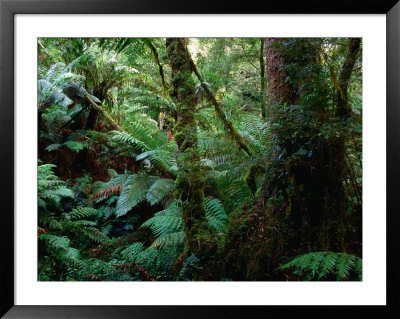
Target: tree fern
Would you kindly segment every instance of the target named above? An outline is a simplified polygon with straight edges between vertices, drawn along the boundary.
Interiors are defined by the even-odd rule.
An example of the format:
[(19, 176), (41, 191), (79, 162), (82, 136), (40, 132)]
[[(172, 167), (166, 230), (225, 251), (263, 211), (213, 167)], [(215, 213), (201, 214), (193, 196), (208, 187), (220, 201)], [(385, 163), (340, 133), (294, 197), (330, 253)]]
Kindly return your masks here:
[(295, 274), (306, 279), (304, 280), (314, 280), (327, 279), (332, 277), (339, 281), (342, 280), (362, 280), (362, 260), (354, 255), (344, 253), (324, 252), (311, 252), (306, 254), (298, 256), (287, 263), (278, 268), (282, 269), (293, 268), (295, 269), (294, 275)]

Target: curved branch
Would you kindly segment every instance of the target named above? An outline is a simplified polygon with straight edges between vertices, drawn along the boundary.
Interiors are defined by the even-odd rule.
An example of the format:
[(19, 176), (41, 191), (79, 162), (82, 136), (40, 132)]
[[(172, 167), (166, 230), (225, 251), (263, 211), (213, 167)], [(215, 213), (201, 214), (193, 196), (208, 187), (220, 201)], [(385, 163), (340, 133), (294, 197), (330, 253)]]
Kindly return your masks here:
[(158, 52), (156, 48), (153, 44), (149, 39), (144, 39), (145, 43), (148, 45), (151, 50), (152, 51), (155, 63), (158, 65), (160, 77), (161, 77), (162, 86), (163, 90), (163, 94), (165, 94), (166, 93), (168, 89), (168, 85), (165, 80), (165, 77), (163, 67), (160, 62)]
[(243, 138), (237, 131), (234, 127), (231, 121), (228, 120), (221, 106), (216, 99), (213, 94), (203, 80), (196, 66), (191, 57), (190, 58), (190, 62), (192, 70), (198, 78), (210, 101), (214, 106), (219, 119), (223, 122), (224, 126), (235, 140), (239, 147), (243, 149), (251, 157), (251, 152)]

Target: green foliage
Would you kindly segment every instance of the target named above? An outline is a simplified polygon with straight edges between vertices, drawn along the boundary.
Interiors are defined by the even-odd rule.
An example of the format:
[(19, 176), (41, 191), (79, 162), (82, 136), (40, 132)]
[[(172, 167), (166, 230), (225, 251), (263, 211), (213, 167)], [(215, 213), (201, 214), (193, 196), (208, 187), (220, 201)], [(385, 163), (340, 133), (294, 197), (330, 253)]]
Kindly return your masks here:
[[(149, 227), (157, 238), (153, 243), (151, 247), (161, 248), (168, 246), (176, 247), (182, 245), (185, 239), (184, 226), (184, 221), (183, 221), (181, 204), (179, 201), (175, 200), (165, 209), (156, 213), (153, 217), (147, 220), (141, 227)], [(210, 197), (206, 197), (204, 202), (206, 210), (206, 217), (209, 224), (217, 231), (223, 231), (226, 224), (227, 218), (224, 208), (220, 200)]]
[(78, 208), (74, 208), (67, 216), (71, 221), (75, 221), (84, 218), (88, 218), (92, 217), (97, 216), (98, 213), (96, 209), (89, 207), (76, 207)]
[[(223, 114), (243, 139), (251, 154), (247, 155), (237, 147), (226, 127), (218, 118), (215, 108), (208, 95), (193, 73), (189, 76), (193, 90), (174, 85), (180, 72), (173, 72), (164, 38), (129, 39), (121, 38), (43, 38), (39, 47), (38, 79), (39, 153), (44, 164), (38, 166), (38, 186), (39, 280), (120, 281), (150, 280), (193, 280), (193, 273), (214, 273), (204, 265), (202, 257), (188, 252), (190, 220), (183, 220), (183, 209), (188, 206), (181, 192), (193, 187), (188, 197), (206, 217), (207, 223), (196, 224), (197, 243), (205, 247), (222, 280), (283, 280), (283, 275), (292, 280), (361, 280), (361, 259), (354, 256), (361, 253), (362, 167), (362, 60), (358, 59), (348, 85), (349, 103), (353, 113), (348, 119), (335, 117), (335, 79), (339, 79), (349, 40), (345, 38), (284, 39), (276, 45), (285, 63), (280, 70), (286, 74), (285, 84), (295, 88), (293, 93), (299, 97), (295, 104), (269, 105), (271, 98), (265, 84), (261, 84), (261, 61), (267, 58), (258, 38), (202, 38), (185, 40), (188, 50), (206, 85), (221, 107)], [(346, 246), (339, 252), (307, 252), (326, 248), (313, 248), (305, 242), (291, 239), (295, 232), (288, 226), (296, 223), (294, 198), (298, 198), (302, 208), (309, 204), (300, 201), (311, 193), (319, 193), (324, 169), (321, 153), (332, 159), (339, 151), (322, 145), (332, 145), (339, 139), (343, 139), (345, 147), (345, 161), (343, 186), (346, 190), (346, 214), (342, 223), (346, 233)], [(124, 131), (113, 131), (108, 121), (94, 111), (85, 96), (91, 97)], [(321, 225), (304, 219), (298, 224), (302, 238)], [(183, 136), (194, 144), (184, 157), (176, 142)], [(290, 173), (293, 168), (308, 176), (302, 183), (295, 181)], [(193, 106), (188, 115), (178, 102), (182, 96)], [(295, 254), (304, 254), (281, 266), (279, 273), (272, 270)], [(189, 115), (194, 118), (190, 125), (183, 125), (182, 119)], [(319, 197), (331, 199), (333, 194), (324, 193)], [(266, 117), (260, 114), (264, 106), (268, 112)], [(337, 175), (326, 173), (333, 181)], [(200, 181), (196, 187), (191, 186), (193, 181)], [(195, 193), (204, 186), (204, 192)], [(293, 274), (287, 275), (288, 268)]]
[(174, 190), (174, 180), (170, 179), (157, 179), (151, 186), (148, 190), (147, 194), (146, 195), (146, 200), (152, 205), (158, 203), (168, 195), (170, 195)]
[(80, 257), (79, 250), (75, 248), (70, 247), (70, 240), (65, 236), (59, 236), (53, 235), (47, 234), (49, 235), (41, 235), (39, 238), (40, 240), (45, 242), (50, 253), (53, 256), (59, 261), (63, 263), (68, 266), (71, 265), (79, 268), (82, 264)]
[(138, 174), (129, 175), (122, 188), (122, 190), (117, 202), (116, 211), (116, 216), (119, 217), (124, 215), (134, 207), (142, 201), (146, 199), (146, 195), (150, 187), (155, 181), (157, 178), (153, 176), (150, 176), (145, 173)]
[(82, 267), (84, 262), (77, 247), (81, 247), (88, 239), (94, 242), (100, 242), (109, 239), (105, 235), (96, 228), (97, 223), (86, 219), (95, 217), (99, 214), (96, 209), (88, 207), (78, 207), (74, 208), (69, 212), (65, 212), (65, 206), (61, 200), (74, 198), (74, 194), (72, 190), (66, 186), (66, 183), (59, 180), (52, 170), (56, 166), (52, 164), (38, 165), (38, 214), (39, 248), (39, 280), (52, 280), (54, 274), (52, 274), (52, 267), (71, 267), (75, 269)]
[(279, 267), (281, 269), (293, 268), (295, 269), (293, 274), (305, 280), (332, 280), (332, 278), (338, 281), (347, 280), (362, 280), (362, 260), (359, 258), (351, 254), (328, 252), (312, 252), (297, 257), (285, 264)]
[(227, 215), (226, 215), (224, 207), (222, 203), (219, 199), (210, 197), (206, 197), (204, 200), (204, 203), (206, 211), (206, 216), (209, 224), (217, 231), (223, 231), (226, 225), (227, 219)]
[(156, 213), (153, 217), (147, 220), (141, 227), (149, 227), (158, 238), (153, 244), (154, 247), (173, 246), (177, 246), (183, 244), (184, 239), (183, 224), (182, 212), (180, 203), (178, 201), (174, 201), (165, 209), (161, 211)]
[(63, 182), (58, 180), (57, 176), (55, 176), (52, 170), (56, 166), (53, 164), (44, 164), (39, 166), (38, 167), (38, 193), (39, 199), (43, 200), (47, 199), (52, 200), (54, 204), (58, 205), (62, 197), (73, 197), (74, 195), (72, 191), (65, 186)]
[(63, 144), (66, 146), (70, 149), (74, 151), (78, 152), (86, 147), (85, 144), (82, 143), (77, 141), (68, 141)]

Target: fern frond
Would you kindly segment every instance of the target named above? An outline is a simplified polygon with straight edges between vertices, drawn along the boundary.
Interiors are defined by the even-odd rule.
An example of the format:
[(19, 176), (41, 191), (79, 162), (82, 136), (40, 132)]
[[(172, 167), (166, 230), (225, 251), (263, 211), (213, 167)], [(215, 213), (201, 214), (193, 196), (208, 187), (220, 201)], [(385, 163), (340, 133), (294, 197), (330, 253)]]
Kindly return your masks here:
[(348, 277), (350, 273), (351, 269), (355, 268), (355, 261), (357, 257), (353, 255), (349, 254), (343, 254), (338, 256), (340, 257), (337, 259), (336, 268), (336, 276), (337, 280), (341, 280)]
[[(293, 259), (279, 268), (279, 269), (294, 268), (296, 273), (301, 276), (305, 275), (306, 280), (310, 280), (314, 278), (317, 280), (323, 279), (330, 275), (334, 275), (337, 281), (349, 279), (356, 280), (361, 280), (361, 259), (351, 254), (330, 252), (311, 252), (299, 256)], [(356, 276), (352, 276), (352, 272)]]
[(74, 151), (78, 152), (83, 149), (88, 146), (80, 142), (76, 141), (68, 141), (63, 144), (66, 146), (70, 149)]
[(335, 263), (336, 263), (337, 256), (335, 254), (329, 253), (331, 254), (326, 254), (321, 262), (320, 269), (318, 276), (318, 280), (322, 278), (331, 272), (334, 268)]
[(109, 224), (101, 228), (101, 232), (105, 235), (108, 236), (110, 232), (111, 231), (113, 226), (112, 224)]
[(70, 243), (70, 239), (65, 236), (58, 236), (49, 234), (44, 236), (47, 240), (49, 248), (50, 247), (56, 249), (66, 250), (69, 247)]
[(119, 217), (124, 215), (130, 210), (142, 201), (146, 199), (146, 194), (148, 190), (151, 185), (155, 181), (156, 177), (150, 176), (144, 173), (130, 175), (125, 182), (122, 188), (122, 190), (117, 202), (116, 209), (116, 216)]
[(153, 217), (149, 219), (144, 223), (143, 223), (141, 227), (149, 227), (153, 231), (154, 235), (158, 236), (162, 236), (171, 233), (177, 232), (183, 230), (183, 225), (182, 210), (178, 202), (174, 201), (165, 209), (156, 213)]
[(55, 143), (57, 144), (51, 144), (46, 147), (45, 150), (51, 152), (49, 151), (53, 151), (56, 150), (62, 146), (63, 145), (59, 144)]
[(109, 187), (98, 192), (90, 197), (89, 200), (96, 200), (96, 202), (98, 202), (112, 195), (117, 195), (121, 193), (122, 189), (122, 185), (119, 185), (115, 186)]
[(39, 226), (46, 227), (48, 227), (49, 230), (60, 230), (63, 228), (61, 222), (56, 218), (54, 213), (46, 211), (40, 211), (38, 218), (38, 220)]
[(72, 221), (84, 218), (96, 217), (98, 215), (98, 211), (96, 209), (89, 207), (84, 207), (83, 206), (75, 208), (68, 214), (67, 215), (70, 219)]
[(129, 133), (125, 132), (121, 132), (113, 131), (114, 136), (113, 134), (112, 140), (115, 141), (126, 144), (128, 144), (134, 148), (143, 152), (148, 150), (150, 149), (148, 145), (147, 145), (142, 141), (130, 135)]
[(146, 200), (152, 205), (153, 205), (159, 202), (168, 195), (172, 193), (174, 189), (174, 180), (170, 179), (158, 179), (149, 189), (146, 195)]
[(54, 190), (54, 195), (55, 194), (61, 197), (65, 197), (74, 198), (74, 192), (70, 189), (64, 186), (62, 186)]
[(222, 203), (219, 199), (211, 197), (207, 197), (204, 199), (204, 203), (206, 211), (206, 215), (208, 222), (214, 229), (218, 231), (222, 231), (225, 227), (227, 220), (227, 215), (226, 215), (224, 207)]
[(129, 246), (121, 252), (121, 255), (123, 259), (128, 261), (131, 260), (135, 260), (135, 257), (142, 252), (144, 248), (144, 244), (141, 242), (136, 242)]
[(61, 223), (54, 217), (50, 218), (49, 218), (48, 222), (48, 226), (50, 230), (62, 230), (63, 227)]
[(98, 243), (105, 241), (108, 241), (109, 239), (106, 235), (97, 229), (93, 227), (86, 227), (78, 229), (80, 232), (90, 239)]
[(70, 227), (75, 227), (79, 228), (84, 227), (93, 227), (97, 226), (97, 223), (93, 221), (83, 220), (79, 220), (71, 222), (67, 225)]
[(155, 236), (160, 236), (182, 230), (183, 228), (183, 220), (181, 216), (165, 216), (159, 215), (151, 218), (143, 224), (143, 226), (147, 226), (151, 228)]
[(178, 247), (182, 245), (183, 245), (185, 238), (185, 232), (183, 231), (177, 231), (179, 232), (175, 232), (166, 234), (160, 236), (154, 241), (150, 247), (152, 248), (156, 248), (161, 249), (167, 247)]
[(176, 165), (176, 159), (175, 155), (171, 152), (166, 150), (160, 149), (154, 149), (156, 150), (152, 150), (144, 152), (138, 155), (136, 158), (137, 161), (144, 160), (142, 159), (147, 159), (154, 165), (160, 166), (168, 170), (171, 168), (169, 167)]

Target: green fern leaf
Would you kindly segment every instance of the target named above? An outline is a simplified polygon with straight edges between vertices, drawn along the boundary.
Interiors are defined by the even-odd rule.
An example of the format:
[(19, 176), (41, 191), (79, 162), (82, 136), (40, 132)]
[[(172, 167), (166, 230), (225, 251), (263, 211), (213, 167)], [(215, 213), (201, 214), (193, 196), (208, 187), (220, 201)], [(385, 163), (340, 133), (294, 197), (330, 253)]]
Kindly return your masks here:
[[(310, 280), (317, 276), (317, 280), (325, 278), (329, 275), (335, 275), (337, 280), (343, 280), (348, 279), (357, 280), (361, 280), (362, 276), (361, 259), (351, 254), (330, 252), (311, 252), (299, 256), (293, 259), (279, 268), (279, 269), (294, 268), (295, 270), (294, 274), (302, 276), (305, 275), (305, 280)], [(354, 279), (350, 278), (351, 273), (357, 275)]]
[(175, 232), (161, 235), (152, 243), (151, 248), (156, 248), (161, 249), (167, 247), (178, 247), (182, 245), (183, 245), (185, 238), (185, 232), (183, 231), (177, 231), (179, 232)]
[(148, 175), (144, 173), (130, 175), (126, 180), (122, 188), (122, 190), (117, 202), (116, 209), (116, 216), (119, 217), (124, 215), (130, 210), (142, 201), (146, 199), (146, 194), (148, 190), (151, 185), (156, 179), (156, 177)]
[(331, 272), (334, 267), (335, 263), (336, 263), (337, 255), (329, 252), (327, 252), (323, 260), (321, 265), (321, 269), (318, 277), (319, 279), (325, 276)]
[(174, 180), (170, 179), (158, 179), (149, 189), (146, 195), (146, 200), (152, 205), (153, 205), (159, 202), (168, 195), (172, 193), (174, 189)]
[(92, 240), (98, 243), (105, 241), (108, 241), (109, 239), (107, 236), (97, 229), (93, 227), (84, 227), (86, 228), (81, 228), (80, 231), (82, 233), (87, 237)]
[(88, 146), (80, 142), (74, 141), (68, 141), (63, 144), (66, 146), (70, 149), (74, 151), (78, 152)]
[(48, 145), (45, 149), (45, 150), (51, 152), (49, 151), (53, 151), (56, 150), (62, 146), (61, 144), (50, 144), (52, 145)]
[(121, 252), (121, 255), (123, 259), (128, 261), (133, 260), (135, 260), (136, 255), (137, 256), (143, 251), (144, 245), (142, 242), (136, 242), (129, 246)]
[(156, 213), (153, 217), (149, 219), (144, 223), (143, 223), (141, 227), (149, 227), (157, 237), (176, 232), (183, 230), (183, 224), (182, 211), (178, 201), (173, 201), (166, 209)]
[(76, 208), (75, 208), (67, 215), (70, 219), (72, 221), (84, 218), (96, 217), (98, 215), (98, 211), (96, 209), (89, 207), (78, 207)]
[(224, 206), (220, 200), (212, 197), (207, 197), (204, 199), (204, 203), (206, 211), (206, 217), (208, 221), (208, 222), (212, 227), (218, 231), (222, 231), (225, 227), (227, 222), (227, 216), (225, 212)]
[(356, 257), (354, 255), (346, 254), (338, 254), (338, 256), (336, 264), (336, 279), (339, 281), (348, 278), (350, 271), (355, 265), (354, 261)]

